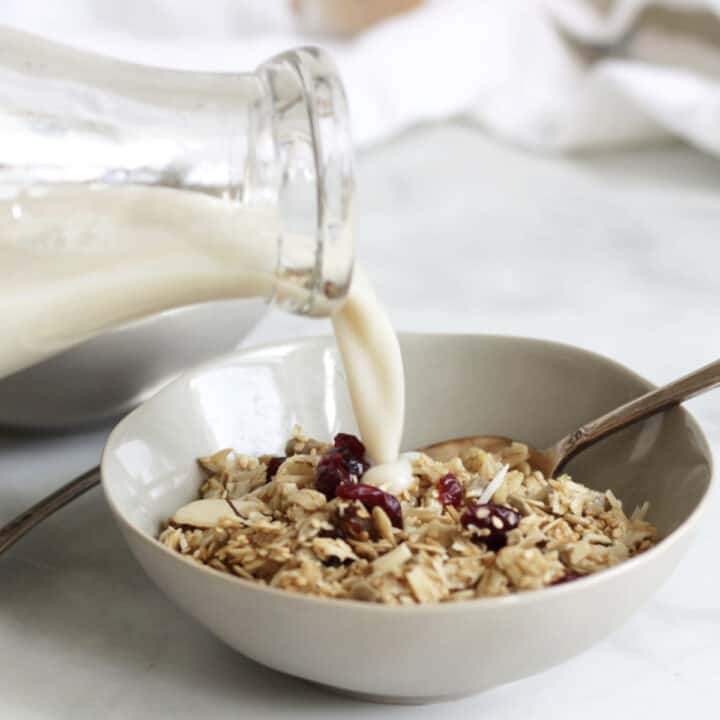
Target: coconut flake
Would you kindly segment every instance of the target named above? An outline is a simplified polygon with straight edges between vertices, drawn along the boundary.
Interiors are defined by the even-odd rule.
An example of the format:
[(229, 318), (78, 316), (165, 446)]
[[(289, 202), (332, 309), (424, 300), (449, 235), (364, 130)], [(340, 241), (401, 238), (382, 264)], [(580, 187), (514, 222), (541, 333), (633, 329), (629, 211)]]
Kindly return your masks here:
[(506, 463), (497, 473), (490, 483), (486, 487), (483, 491), (478, 500), (479, 504), (484, 504), (490, 501), (499, 488), (501, 487), (505, 479), (510, 466)]

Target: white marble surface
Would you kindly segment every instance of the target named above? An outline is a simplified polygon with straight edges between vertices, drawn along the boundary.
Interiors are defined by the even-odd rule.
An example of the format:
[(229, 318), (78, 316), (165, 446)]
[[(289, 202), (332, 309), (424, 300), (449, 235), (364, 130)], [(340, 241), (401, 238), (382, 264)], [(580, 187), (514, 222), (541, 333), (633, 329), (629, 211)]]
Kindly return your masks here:
[[(466, 127), (450, 126), (415, 131), (360, 158), (359, 242), (361, 255), (401, 329), (475, 331), (541, 336), (575, 343), (610, 355), (659, 383), (720, 357), (720, 244), (716, 241), (720, 220), (720, 164), (679, 146), (593, 159), (555, 159), (530, 156), (491, 142)], [(0, 718), (120, 719), (165, 717), (380, 718), (602, 718), (711, 716), (720, 701), (720, 586), (716, 550), (720, 543), (720, 501), (715, 494), (709, 516), (690, 554), (656, 597), (617, 633), (576, 660), (525, 681), (447, 705), (413, 708), (366, 705), (269, 671), (231, 652), (174, 607), (150, 584), (125, 547), (98, 492), (93, 492), (63, 511), (0, 558)], [(74, 474), (97, 462), (107, 428), (72, 436), (0, 435), (0, 523), (6, 520)], [(251, 342), (327, 331), (326, 324), (273, 313), (253, 335)], [(689, 403), (720, 452), (720, 392)]]

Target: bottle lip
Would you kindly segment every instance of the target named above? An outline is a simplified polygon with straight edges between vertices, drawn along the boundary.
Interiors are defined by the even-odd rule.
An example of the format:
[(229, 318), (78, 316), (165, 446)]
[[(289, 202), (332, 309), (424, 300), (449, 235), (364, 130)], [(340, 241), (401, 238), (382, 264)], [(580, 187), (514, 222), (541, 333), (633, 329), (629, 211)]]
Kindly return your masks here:
[[(354, 184), (353, 155), (347, 99), (337, 67), (327, 52), (317, 47), (308, 46), (290, 50), (272, 58), (259, 68), (259, 74), (269, 88), (275, 112), (276, 142), (286, 142), (288, 133), (306, 145), (300, 152), (281, 153), (280, 184), (279, 189), (283, 235), (280, 241), (278, 276), (280, 284), (285, 270), (290, 269), (296, 291), (299, 284), (304, 292), (283, 297), (276, 293), (276, 302), (297, 313), (312, 315), (328, 315), (347, 295), (351, 282), (354, 257), (352, 232)], [(295, 233), (284, 226), (282, 208), (283, 192), (289, 196), (298, 190), (289, 185), (305, 181), (304, 198), (312, 204), (306, 183), (314, 181), (313, 227), (304, 234), (311, 233), (312, 256), (298, 272), (298, 251)], [(301, 106), (287, 112), (292, 104)]]

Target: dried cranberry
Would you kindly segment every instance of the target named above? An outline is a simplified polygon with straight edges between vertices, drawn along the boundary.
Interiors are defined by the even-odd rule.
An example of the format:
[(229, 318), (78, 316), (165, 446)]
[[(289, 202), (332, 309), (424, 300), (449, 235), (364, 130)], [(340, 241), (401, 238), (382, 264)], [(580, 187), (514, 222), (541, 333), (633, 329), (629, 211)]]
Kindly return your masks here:
[(323, 456), (318, 465), (316, 485), (317, 489), (324, 493), (328, 499), (332, 499), (339, 484), (350, 481), (353, 476), (356, 480), (360, 479), (368, 468), (369, 464), (364, 458), (365, 448), (359, 439), (350, 434), (338, 433), (335, 438), (335, 446), (327, 451)]
[(370, 465), (365, 459), (365, 455), (366, 449), (362, 442), (354, 435), (344, 433), (340, 433), (335, 436), (334, 447), (330, 452), (340, 452), (345, 459), (346, 465), (350, 474), (355, 475), (357, 479), (361, 478)]
[(467, 508), (461, 517), (461, 522), (464, 527), (472, 526), (479, 529), (489, 531), (489, 534), (477, 535), (476, 540), (486, 545), (489, 550), (497, 552), (507, 544), (507, 533), (518, 525), (520, 520), (519, 513), (510, 508), (492, 503), (482, 504), (471, 501), (467, 504)]
[(284, 456), (277, 456), (269, 458), (266, 463), (266, 477), (268, 481), (272, 479), (276, 474), (279, 468), (282, 464), (287, 458)]
[(443, 506), (451, 505), (457, 508), (461, 506), (464, 494), (462, 486), (454, 474), (450, 473), (440, 479), (437, 484), (439, 499)]
[(365, 455), (366, 449), (362, 442), (354, 435), (345, 433), (339, 433), (335, 436), (334, 443), (334, 447), (337, 449), (345, 452), (347, 456), (351, 457), (358, 460), (362, 460)]
[(562, 576), (551, 584), (554, 585), (558, 585), (574, 581), (578, 579), (583, 577), (583, 575), (572, 571), (568, 571)]
[(349, 481), (350, 474), (346, 466), (345, 460), (341, 453), (337, 452), (329, 452), (322, 457), (318, 465), (316, 481), (316, 488), (321, 492), (329, 499), (334, 498), (337, 487), (342, 483)]
[(375, 505), (383, 509), (394, 526), (399, 528), (403, 527), (401, 504), (395, 496), (380, 489), (374, 486), (362, 483), (352, 483), (348, 482), (338, 486), (336, 490), (336, 496), (341, 498), (360, 501), (370, 511)]

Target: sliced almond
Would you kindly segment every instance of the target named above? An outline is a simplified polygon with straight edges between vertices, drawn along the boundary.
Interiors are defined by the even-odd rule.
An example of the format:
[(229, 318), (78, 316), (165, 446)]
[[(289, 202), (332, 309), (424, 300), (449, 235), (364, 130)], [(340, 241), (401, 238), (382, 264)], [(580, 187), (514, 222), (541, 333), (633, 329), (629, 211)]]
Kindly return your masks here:
[(307, 488), (294, 492), (289, 498), (290, 503), (298, 505), (305, 510), (312, 512), (324, 507), (327, 501), (325, 495), (318, 491)]
[(224, 448), (208, 456), (199, 457), (198, 460), (199, 465), (211, 473), (218, 474), (225, 470), (228, 462), (232, 460), (234, 456), (234, 451), (230, 448)]
[(373, 523), (380, 537), (388, 542), (393, 546), (397, 545), (393, 531), (392, 524), (388, 516), (382, 508), (376, 505), (372, 510), (372, 515)]
[(418, 602), (423, 603), (432, 603), (439, 602), (447, 593), (447, 589), (442, 581), (433, 573), (418, 565), (406, 574), (406, 578)]
[(350, 546), (346, 542), (341, 539), (327, 538), (315, 538), (312, 542), (312, 549), (315, 554), (321, 561), (325, 561), (334, 558), (341, 561), (358, 559)]
[(229, 501), (222, 499), (204, 499), (194, 501), (180, 508), (171, 519), (175, 524), (203, 528), (211, 528), (217, 526), (222, 520), (236, 518), (237, 514)]
[(411, 558), (412, 552), (406, 543), (403, 543), (387, 553), (377, 558), (372, 564), (373, 574), (385, 574), (398, 570), (403, 566), (405, 562)]
[(374, 561), (378, 556), (377, 551), (371, 542), (361, 541), (351, 541), (352, 546), (357, 555), (367, 560)]

